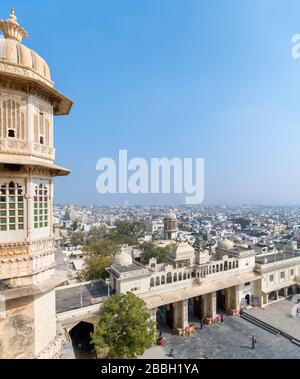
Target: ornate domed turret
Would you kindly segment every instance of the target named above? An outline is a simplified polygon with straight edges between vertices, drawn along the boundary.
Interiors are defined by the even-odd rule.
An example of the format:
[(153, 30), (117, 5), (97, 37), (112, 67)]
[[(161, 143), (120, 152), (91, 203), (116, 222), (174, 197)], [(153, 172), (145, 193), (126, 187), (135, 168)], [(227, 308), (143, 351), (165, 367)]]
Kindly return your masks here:
[(45, 60), (41, 56), (31, 49), (22, 44), (22, 41), (28, 37), (28, 33), (20, 26), (15, 15), (15, 11), (13, 8), (9, 17), (5, 20), (0, 20), (0, 29), (3, 33), (3, 38), (0, 38), (0, 73), (15, 79), (26, 79), (27, 84), (38, 83), (43, 86), (45, 95), (50, 95), (54, 104), (54, 114), (61, 115), (68, 114), (72, 106), (72, 102), (54, 89), (54, 84), (51, 80), (51, 76), (49, 67)]
[(53, 116), (68, 114), (72, 105), (72, 101), (54, 89), (54, 84), (51, 80), (50, 71), (46, 61), (35, 52), (22, 44), (23, 39), (27, 38), (28, 34), (18, 23), (14, 9), (12, 9), (9, 18), (5, 20), (0, 20), (0, 30), (4, 33), (0, 40), (0, 85), (3, 89), (0, 94), (0, 162), (6, 164), (34, 164), (39, 163), (39, 167), (52, 168), (56, 174), (65, 175), (70, 172), (52, 164), (55, 159), (55, 150), (53, 144)]
[(172, 212), (171, 212), (165, 217), (164, 221), (164, 225), (165, 239), (168, 240), (176, 240), (177, 236), (178, 228), (178, 224), (176, 214)]
[[(15, 15), (15, 10), (11, 10), (10, 18), (0, 21), (0, 29), (3, 33), (0, 39), (0, 219), (0, 285), (5, 288), (0, 292), (4, 300), (5, 318), (0, 320), (0, 359), (11, 358), (52, 358), (61, 356), (62, 344), (56, 329), (55, 289), (66, 280), (56, 273), (54, 242), (59, 238), (59, 223), (53, 217), (54, 176), (67, 175), (70, 171), (54, 165), (55, 153), (53, 133), (54, 125), (54, 116), (68, 114), (73, 102), (55, 90), (47, 63), (36, 53), (21, 43), (29, 35), (19, 24)], [(20, 344), (16, 336), (22, 336)]]
[(115, 254), (115, 255), (113, 259), (113, 265), (123, 267), (130, 266), (133, 262), (132, 256), (128, 253), (127, 248), (123, 246), (119, 252)]
[(0, 39), (0, 59), (4, 61), (7, 64), (15, 64), (29, 68), (46, 80), (46, 83), (53, 88), (53, 84), (51, 81), (50, 71), (48, 66), (44, 59), (40, 57), (37, 53), (23, 45), (21, 42), (28, 37), (28, 33), (20, 26), (15, 15), (15, 10), (12, 8), (10, 16), (7, 20), (0, 20), (0, 29), (5, 37)]

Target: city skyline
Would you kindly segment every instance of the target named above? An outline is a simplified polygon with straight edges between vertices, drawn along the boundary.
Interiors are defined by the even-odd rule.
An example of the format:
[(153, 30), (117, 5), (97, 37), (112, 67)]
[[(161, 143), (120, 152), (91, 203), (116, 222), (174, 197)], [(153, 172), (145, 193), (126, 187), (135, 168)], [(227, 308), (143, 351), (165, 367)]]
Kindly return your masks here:
[[(298, 17), (300, 5), (296, 0), (288, 3), (252, 1), (225, 3), (221, 1), (206, 2), (154, 1), (150, 3), (113, 1), (91, 1), (88, 8), (79, 3), (75, 7), (70, 1), (41, 3), (33, 0), (15, 2), (3, 1), (1, 18), (6, 18), (5, 9), (15, 5), (21, 21), (30, 34), (27, 44), (40, 51), (52, 67), (52, 76), (63, 92), (70, 94), (76, 103), (69, 120), (57, 119), (55, 131), (58, 164), (63, 162), (72, 169), (71, 177), (56, 182), (56, 202), (64, 203), (110, 205), (125, 204), (182, 204), (184, 195), (130, 195), (99, 195), (96, 190), (97, 172), (95, 166), (100, 157), (116, 157), (120, 149), (127, 148), (131, 157), (203, 157), (206, 164), (206, 184), (204, 205), (223, 204), (246, 204), (287, 205), (299, 204), (298, 196), (297, 161), (300, 116), (297, 103), (300, 72), (300, 60), (293, 59), (291, 37), (300, 32)], [(55, 18), (55, 27), (49, 22)]]

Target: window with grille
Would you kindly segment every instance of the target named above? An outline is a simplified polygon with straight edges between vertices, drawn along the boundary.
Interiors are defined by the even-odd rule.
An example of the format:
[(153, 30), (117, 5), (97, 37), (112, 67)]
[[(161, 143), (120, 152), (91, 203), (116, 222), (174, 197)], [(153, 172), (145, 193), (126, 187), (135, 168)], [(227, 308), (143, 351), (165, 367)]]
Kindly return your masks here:
[(26, 137), (25, 124), (26, 126), (25, 117), (25, 112), (19, 102), (13, 99), (5, 99), (0, 102), (0, 138), (13, 138), (24, 141)]
[(24, 194), (22, 186), (13, 182), (0, 185), (0, 231), (11, 231), (24, 230)]
[(48, 227), (49, 223), (49, 193), (48, 186), (44, 184), (40, 184), (35, 187), (34, 202), (34, 228), (43, 228)]
[(34, 139), (36, 144), (39, 144), (49, 146), (51, 145), (50, 124), (49, 118), (47, 117), (47, 113), (45, 112), (43, 108), (40, 107), (34, 117)]

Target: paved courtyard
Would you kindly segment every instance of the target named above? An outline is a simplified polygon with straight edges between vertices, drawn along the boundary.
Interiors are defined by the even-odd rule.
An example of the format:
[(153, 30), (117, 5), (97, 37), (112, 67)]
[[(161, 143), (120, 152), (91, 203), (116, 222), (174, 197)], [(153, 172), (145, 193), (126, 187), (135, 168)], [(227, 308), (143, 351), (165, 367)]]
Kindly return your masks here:
[(293, 318), (292, 313), (292, 309), (295, 304), (292, 303), (291, 299), (284, 299), (270, 305), (262, 309), (258, 308), (254, 308), (247, 311), (248, 314), (253, 316), (272, 326), (285, 333), (300, 341), (300, 318)]
[[(168, 327), (164, 327), (162, 330), (168, 344), (167, 351), (174, 348), (175, 357), (179, 359), (300, 359), (300, 347), (294, 344), (283, 336), (275, 336), (243, 319), (226, 316), (224, 319), (224, 324), (210, 327), (206, 325), (202, 331), (198, 329), (194, 335), (190, 337), (175, 336)], [(256, 350), (250, 350), (251, 345), (250, 340), (252, 335), (255, 335), (258, 341)]]
[(145, 352), (144, 355), (139, 358), (140, 359), (144, 359), (148, 360), (153, 359), (161, 360), (168, 359), (172, 359), (169, 354), (169, 352), (165, 349), (159, 346), (154, 346)]

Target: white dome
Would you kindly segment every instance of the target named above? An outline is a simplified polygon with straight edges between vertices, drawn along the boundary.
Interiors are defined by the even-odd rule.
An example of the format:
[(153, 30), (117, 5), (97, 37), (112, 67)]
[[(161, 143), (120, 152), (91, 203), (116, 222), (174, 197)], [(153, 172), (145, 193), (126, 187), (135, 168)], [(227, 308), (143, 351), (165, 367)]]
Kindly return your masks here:
[(218, 244), (218, 248), (226, 250), (229, 250), (234, 248), (234, 243), (226, 238), (226, 239), (222, 240), (224, 241), (219, 241)]
[(166, 216), (165, 220), (176, 220), (177, 222), (177, 217), (175, 213), (171, 212)]
[(113, 259), (113, 265), (125, 267), (126, 266), (130, 266), (133, 262), (133, 260), (131, 254), (128, 253), (126, 248), (122, 247), (120, 251), (117, 253), (115, 255)]
[(14, 10), (12, 8), (10, 16), (7, 20), (0, 20), (0, 28), (3, 33), (4, 37), (0, 39), (0, 60), (7, 64), (18, 65), (22, 67), (27, 67), (35, 71), (42, 77), (51, 82), (51, 77), (49, 67), (45, 60), (38, 54), (21, 43), (23, 39), (28, 38), (28, 34), (18, 23)]
[(176, 260), (194, 259), (195, 255), (195, 251), (193, 247), (187, 243), (185, 242), (183, 242), (173, 246), (171, 250), (171, 257)]

